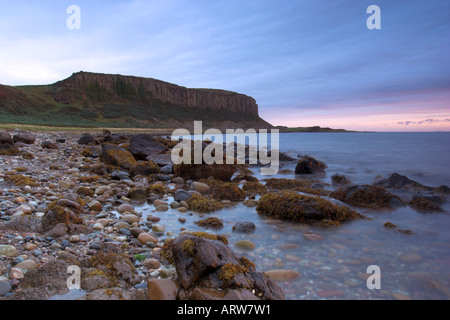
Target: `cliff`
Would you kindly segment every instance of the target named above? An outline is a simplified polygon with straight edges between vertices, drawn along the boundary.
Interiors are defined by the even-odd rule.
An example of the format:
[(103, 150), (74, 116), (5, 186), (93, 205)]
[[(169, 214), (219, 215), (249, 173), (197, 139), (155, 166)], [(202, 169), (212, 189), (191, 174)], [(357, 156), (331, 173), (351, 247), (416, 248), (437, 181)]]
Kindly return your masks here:
[(154, 79), (120, 75), (78, 72), (68, 78), (47, 86), (21, 86), (13, 87), (0, 85), (0, 121), (4, 123), (29, 124), (60, 126), (86, 126), (135, 127), (164, 128), (191, 127), (194, 121), (203, 121), (206, 126), (218, 128), (271, 128), (271, 125), (259, 117), (257, 103), (252, 97), (229, 91), (214, 89), (192, 89)]
[(129, 76), (79, 72), (64, 80), (54, 84), (62, 90), (68, 90), (75, 91), (80, 89), (97, 88), (102, 88), (117, 97), (123, 95), (135, 95), (142, 99), (149, 98), (157, 99), (164, 103), (174, 104), (182, 107), (203, 109), (222, 110), (232, 112), (239, 112), (245, 114), (258, 115), (258, 106), (254, 99), (245, 95), (223, 90), (207, 89), (191, 89), (154, 79)]

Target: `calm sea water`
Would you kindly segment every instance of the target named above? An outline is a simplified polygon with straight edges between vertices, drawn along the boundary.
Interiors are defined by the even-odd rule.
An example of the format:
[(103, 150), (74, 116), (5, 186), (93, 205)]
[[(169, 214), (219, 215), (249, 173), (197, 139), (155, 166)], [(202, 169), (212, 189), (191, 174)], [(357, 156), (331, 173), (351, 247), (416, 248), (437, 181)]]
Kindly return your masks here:
[[(299, 271), (301, 277), (293, 281), (279, 282), (288, 300), (312, 299), (450, 299), (450, 217), (449, 213), (429, 214), (421, 213), (407, 206), (393, 210), (381, 211), (353, 208), (372, 219), (352, 222), (333, 229), (326, 229), (272, 219), (258, 215), (255, 209), (236, 203), (221, 211), (206, 215), (221, 218), (226, 226), (218, 232), (228, 235), (231, 246), (238, 252), (249, 257), (260, 271), (287, 269)], [(392, 173), (397, 172), (428, 186), (450, 185), (450, 133), (292, 133), (280, 135), (280, 150), (294, 157), (307, 154), (327, 163), (326, 175), (320, 177), (321, 181), (329, 183), (334, 172), (344, 174), (355, 183), (372, 183), (377, 175), (385, 177)], [(203, 218), (198, 213), (182, 214), (173, 210), (158, 215), (162, 217), (161, 223), (176, 234), (183, 228), (194, 230), (203, 230), (193, 223)], [(368, 289), (366, 282), (368, 276), (367, 269), (370, 265), (377, 265), (381, 272), (381, 289)], [(257, 227), (255, 233), (250, 235), (232, 233), (232, 226), (238, 221), (253, 221)], [(234, 243), (242, 239), (252, 240), (256, 246), (255, 250), (247, 251), (234, 247)], [(306, 232), (314, 232), (324, 236), (322, 241), (308, 241), (301, 235)], [(397, 225), (399, 229), (410, 230), (415, 234), (408, 235), (383, 227), (388, 221)], [(141, 208), (144, 215), (150, 214), (157, 215), (152, 206), (147, 205)], [(188, 219), (183, 225), (177, 221), (181, 214)], [(295, 178), (293, 173), (276, 176), (286, 178)], [(448, 200), (442, 207), (450, 213)], [(284, 168), (294, 168), (295, 164), (288, 164)], [(257, 176), (260, 169), (255, 169)]]

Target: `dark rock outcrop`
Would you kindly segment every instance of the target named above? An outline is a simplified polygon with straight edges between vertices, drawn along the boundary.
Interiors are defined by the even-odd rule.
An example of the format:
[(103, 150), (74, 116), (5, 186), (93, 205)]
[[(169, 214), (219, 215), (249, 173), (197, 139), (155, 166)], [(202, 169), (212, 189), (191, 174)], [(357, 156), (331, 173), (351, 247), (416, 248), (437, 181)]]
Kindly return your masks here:
[(175, 239), (170, 246), (171, 252), (176, 269), (180, 286), (178, 294), (179, 299), (196, 299), (201, 300), (224, 299), (253, 299), (276, 300), (284, 299), (284, 295), (278, 285), (272, 280), (262, 273), (256, 271), (254, 264), (244, 257), (240, 257), (230, 249), (227, 245), (220, 241), (207, 239), (191, 235), (184, 235)]
[(324, 163), (315, 159), (315, 158), (308, 156), (302, 157), (304, 158), (299, 159), (295, 169), (295, 174), (316, 174), (323, 173), (327, 167), (328, 166)]

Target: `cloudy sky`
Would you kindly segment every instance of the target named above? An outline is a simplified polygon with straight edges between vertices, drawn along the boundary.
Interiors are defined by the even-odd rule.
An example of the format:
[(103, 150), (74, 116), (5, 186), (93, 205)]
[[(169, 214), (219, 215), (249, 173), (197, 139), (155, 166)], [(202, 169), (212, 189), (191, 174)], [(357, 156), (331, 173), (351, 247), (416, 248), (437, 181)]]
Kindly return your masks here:
[[(0, 83), (9, 85), (48, 84), (69, 77), (73, 72), (84, 71), (132, 75), (154, 78), (193, 88), (219, 88), (247, 94), (257, 100), (263, 118), (275, 125), (298, 126), (316, 125), (359, 130), (398, 131), (421, 131), (450, 130), (450, 0), (177, 0), (15, 0), (0, 0)], [(369, 5), (378, 5), (381, 10), (381, 30), (368, 30), (366, 23), (370, 15), (366, 12)], [(67, 7), (77, 5), (81, 11), (81, 29), (67, 29)]]

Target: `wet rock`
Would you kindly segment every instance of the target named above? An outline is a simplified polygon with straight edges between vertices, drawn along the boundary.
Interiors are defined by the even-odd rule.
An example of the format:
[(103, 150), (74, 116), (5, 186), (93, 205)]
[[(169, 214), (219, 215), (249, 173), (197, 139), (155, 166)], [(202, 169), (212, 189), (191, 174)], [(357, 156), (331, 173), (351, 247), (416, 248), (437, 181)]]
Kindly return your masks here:
[(280, 282), (292, 281), (300, 278), (301, 274), (295, 270), (283, 269), (276, 269), (272, 270), (266, 271), (265, 272), (272, 280)]
[(134, 212), (134, 208), (131, 204), (123, 203), (125, 204), (121, 204), (118, 208), (118, 210), (120, 213), (129, 212)]
[(212, 229), (219, 230), (223, 228), (223, 220), (219, 219), (215, 217), (210, 217), (199, 221), (193, 222), (199, 226), (207, 229)]
[(324, 163), (315, 159), (315, 158), (308, 156), (302, 157), (304, 158), (299, 159), (295, 169), (295, 174), (316, 174), (323, 173), (327, 167), (328, 166)]
[(336, 174), (331, 177), (333, 186), (334, 185), (346, 185), (351, 184), (351, 180), (345, 176), (344, 175)]
[(247, 259), (243, 257), (239, 258), (227, 245), (220, 241), (207, 239), (191, 235), (184, 235), (175, 239), (166, 250), (170, 250), (176, 269), (179, 283), (181, 287), (178, 296), (179, 299), (226, 299), (224, 293), (232, 291), (233, 297), (237, 298), (270, 299), (284, 299), (284, 295), (278, 285), (273, 281), (260, 272), (256, 272), (254, 265)]
[(331, 194), (330, 196), (348, 204), (360, 207), (365, 207), (374, 209), (391, 208), (395, 208), (403, 205), (402, 200), (397, 196), (392, 194), (382, 187), (378, 186), (364, 185), (355, 185), (357, 186), (344, 187), (339, 189)]
[(176, 281), (169, 279), (152, 279), (147, 281), (148, 295), (149, 300), (176, 300), (180, 286)]
[(226, 181), (230, 181), (232, 177), (237, 170), (237, 165), (225, 164), (210, 164), (212, 165), (204, 164), (182, 164), (174, 166), (174, 175), (182, 177), (186, 180), (193, 180), (197, 181), (202, 179), (206, 179), (212, 176), (218, 180)]
[(429, 188), (415, 181), (411, 180), (407, 177), (399, 174), (398, 173), (394, 173), (389, 176), (389, 177), (385, 179), (381, 179), (375, 182), (374, 185), (382, 186), (386, 187), (399, 189), (400, 188)]
[(210, 191), (210, 187), (205, 183), (198, 182), (194, 182), (191, 184), (191, 188), (196, 191), (201, 193), (202, 194), (208, 194)]
[(0, 297), (2, 297), (11, 292), (12, 288), (12, 287), (9, 281), (4, 280), (0, 280)]
[(179, 189), (175, 191), (174, 198), (175, 201), (179, 202), (188, 200), (191, 196), (191, 194), (185, 190), (183, 189)]
[(286, 219), (298, 222), (312, 224), (320, 224), (325, 226), (338, 224), (364, 218), (361, 214), (344, 206), (338, 206), (327, 200), (318, 197), (302, 195), (292, 191), (282, 191), (284, 192), (268, 193), (260, 198), (257, 208), (258, 213), (270, 216), (277, 218)]
[(414, 195), (412, 199), (409, 203), (410, 206), (420, 211), (425, 212), (439, 212), (443, 211), (441, 207), (445, 200), (442, 196), (432, 192), (422, 192)]
[(235, 243), (235, 247), (246, 250), (251, 250), (255, 249), (256, 246), (252, 241), (248, 240), (240, 240)]
[(238, 222), (234, 225), (232, 229), (234, 232), (241, 233), (245, 233), (250, 234), (254, 232), (256, 228), (255, 224), (253, 222), (249, 222), (245, 221), (246, 222)]
[(321, 235), (316, 233), (310, 232), (306, 232), (308, 233), (303, 233), (302, 235), (306, 240), (313, 241), (320, 241), (324, 239), (325, 238)]

